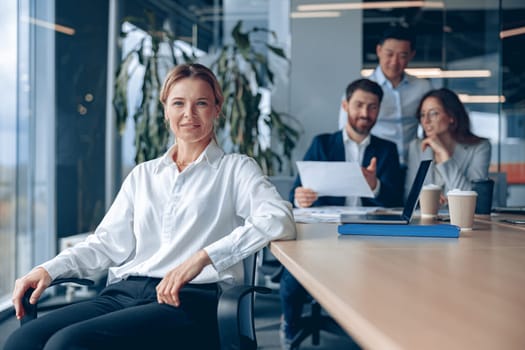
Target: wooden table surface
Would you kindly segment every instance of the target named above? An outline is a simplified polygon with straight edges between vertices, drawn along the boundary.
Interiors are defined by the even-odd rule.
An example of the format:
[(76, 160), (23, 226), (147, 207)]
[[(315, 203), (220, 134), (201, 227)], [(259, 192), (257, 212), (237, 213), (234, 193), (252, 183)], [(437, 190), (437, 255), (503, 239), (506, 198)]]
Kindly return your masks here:
[(278, 241), (271, 244), (271, 252), (301, 283), (334, 319), (358, 342), (367, 349), (525, 349), (525, 229), (485, 219), (476, 220), (473, 231), (461, 233), (460, 238), (373, 237), (337, 235), (337, 224), (298, 224), (298, 238), (294, 241)]

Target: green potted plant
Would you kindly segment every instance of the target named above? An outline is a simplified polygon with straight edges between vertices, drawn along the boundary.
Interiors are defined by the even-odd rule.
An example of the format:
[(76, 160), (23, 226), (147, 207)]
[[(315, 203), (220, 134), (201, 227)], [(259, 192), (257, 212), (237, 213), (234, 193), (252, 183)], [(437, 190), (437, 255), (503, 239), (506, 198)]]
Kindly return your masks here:
[[(145, 11), (145, 18), (127, 17), (123, 21), (133, 24), (133, 28), (128, 31), (120, 33), (121, 41), (140, 28), (148, 35), (141, 39), (136, 46), (132, 47), (120, 63), (117, 70), (115, 82), (113, 104), (116, 112), (117, 128), (122, 134), (129, 112), (128, 108), (129, 98), (129, 93), (128, 89), (130, 81), (135, 74), (141, 80), (141, 92), (140, 101), (136, 110), (133, 115), (135, 126), (135, 164), (158, 157), (165, 152), (170, 134), (164, 122), (163, 107), (159, 100), (159, 96), (164, 76), (170, 69), (179, 63), (175, 52), (176, 48), (176, 37), (172, 31), (159, 23), (153, 12)], [(196, 60), (194, 55), (187, 55), (181, 50), (184, 62)]]
[[(289, 162), (300, 133), (299, 124), (295, 119), (284, 113), (279, 113), (272, 108), (267, 115), (262, 115), (259, 107), (262, 97), (261, 88), (271, 89), (274, 76), (269, 66), (266, 56), (255, 48), (251, 35), (259, 31), (274, 33), (262, 28), (254, 28), (247, 32), (241, 32), (242, 21), (238, 21), (232, 32), (233, 43), (222, 46), (210, 67), (215, 72), (224, 91), (225, 101), (223, 110), (224, 118), (220, 118), (216, 129), (222, 144), (232, 144), (229, 150), (250, 155), (260, 164), (264, 172), (269, 175), (275, 174), (275, 164), (281, 172), (284, 165), (282, 155)], [(146, 13), (145, 19), (126, 18), (127, 21), (141, 26), (151, 39), (145, 38), (122, 59), (116, 74), (114, 104), (117, 117), (118, 129), (122, 131), (129, 113), (128, 108), (129, 97), (128, 88), (130, 79), (133, 74), (142, 74), (141, 100), (133, 118), (135, 122), (135, 162), (139, 163), (157, 157), (165, 152), (170, 133), (164, 124), (163, 109), (159, 99), (159, 94), (164, 74), (178, 63), (175, 53), (175, 36), (170, 30), (160, 26), (152, 13)], [(276, 147), (265, 147), (261, 142), (262, 131), (259, 121), (262, 117), (272, 137), (279, 142)], [(272, 53), (285, 60), (287, 59), (282, 49), (263, 43)], [(196, 55), (183, 55), (183, 62), (192, 62), (197, 60)], [(123, 39), (133, 31), (121, 33)], [(138, 70), (139, 65), (143, 67), (142, 71)], [(167, 50), (168, 54), (161, 54)]]
[[(219, 130), (228, 134), (234, 151), (246, 154), (256, 159), (266, 174), (275, 175), (275, 163), (279, 172), (283, 170), (283, 161), (281, 153), (290, 164), (291, 160), (291, 154), (299, 137), (301, 128), (297, 120), (288, 114), (278, 112), (271, 106), (268, 115), (262, 115), (260, 106), (262, 95), (261, 88), (271, 90), (274, 80), (274, 74), (270, 67), (267, 57), (255, 44), (267, 48), (271, 53), (284, 60), (289, 61), (282, 49), (263, 42), (255, 43), (252, 37), (255, 33), (263, 31), (269, 33), (275, 37), (275, 33), (264, 28), (255, 27), (245, 32), (241, 31), (242, 21), (238, 21), (231, 33), (233, 42), (222, 46), (218, 56), (210, 66), (215, 72), (224, 92), (225, 100), (223, 111), (224, 118), (220, 118)], [(272, 139), (277, 139), (279, 151), (261, 143), (261, 136), (264, 132), (259, 122), (262, 117), (267, 126), (266, 130), (270, 130)]]

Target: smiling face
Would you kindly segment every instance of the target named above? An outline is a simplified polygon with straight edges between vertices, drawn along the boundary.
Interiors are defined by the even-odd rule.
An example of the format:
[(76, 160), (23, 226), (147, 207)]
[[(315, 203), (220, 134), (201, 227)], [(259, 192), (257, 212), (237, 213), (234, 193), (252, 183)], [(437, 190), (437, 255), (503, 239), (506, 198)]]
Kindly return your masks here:
[(166, 100), (164, 114), (178, 142), (193, 144), (207, 145), (214, 135), (214, 120), (219, 114), (220, 108), (216, 103), (216, 98), (212, 88), (207, 81), (197, 78), (184, 78), (175, 82), (172, 86)]
[(370, 132), (371, 128), (375, 125), (379, 111), (379, 97), (372, 93), (360, 89), (356, 89), (348, 101), (343, 101), (343, 107), (348, 115), (348, 120), (346, 128), (348, 134), (352, 137), (353, 133), (363, 136), (367, 136)]
[(405, 69), (410, 61), (414, 56), (415, 52), (411, 47), (410, 41), (393, 39), (388, 39), (376, 47), (376, 53), (379, 59), (379, 64), (383, 73), (388, 80), (395, 86), (400, 82)]
[(454, 122), (454, 118), (448, 115), (440, 101), (440, 100), (434, 97), (428, 97), (422, 102), (419, 119), (422, 126), (427, 137), (433, 137), (442, 135), (450, 132), (449, 128)]

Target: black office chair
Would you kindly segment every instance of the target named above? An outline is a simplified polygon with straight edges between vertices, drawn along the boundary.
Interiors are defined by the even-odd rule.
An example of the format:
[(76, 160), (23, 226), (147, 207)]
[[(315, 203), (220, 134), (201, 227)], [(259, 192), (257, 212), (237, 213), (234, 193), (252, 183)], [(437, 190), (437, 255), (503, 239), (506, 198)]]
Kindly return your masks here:
[(244, 267), (244, 284), (232, 287), (224, 291), (219, 298), (218, 311), (218, 324), (221, 348), (223, 350), (230, 349), (249, 350), (253, 350), (257, 349), (257, 344), (254, 320), (254, 302), (255, 292), (266, 294), (271, 293), (271, 289), (260, 286), (255, 286), (256, 266), (257, 253), (256, 253), (244, 259), (243, 263)]
[(324, 331), (341, 336), (348, 336), (337, 323), (329, 316), (322, 313), (322, 309), (319, 303), (314, 299), (310, 299), (310, 313), (302, 316), (299, 324), (300, 328), (298, 335), (295, 338), (291, 345), (291, 349), (298, 349), (301, 343), (307, 338), (311, 336), (311, 343), (316, 346), (320, 344), (320, 332)]
[[(223, 291), (219, 299), (218, 308), (218, 324), (221, 350), (255, 350), (257, 347), (254, 319), (254, 292), (259, 292), (264, 294), (271, 293), (271, 289), (260, 286), (255, 286), (255, 280), (256, 262), (257, 252), (245, 258), (243, 262), (244, 268), (244, 280), (242, 285), (237, 285)], [(34, 289), (30, 289), (25, 294), (22, 301), (26, 314), (20, 321), (21, 326), (37, 318), (38, 312), (56, 308), (56, 306), (40, 306), (30, 304), (29, 301), (30, 296)], [(76, 283), (82, 285), (92, 285), (93, 281), (85, 279), (69, 278), (55, 279), (50, 286), (59, 285), (65, 283)]]

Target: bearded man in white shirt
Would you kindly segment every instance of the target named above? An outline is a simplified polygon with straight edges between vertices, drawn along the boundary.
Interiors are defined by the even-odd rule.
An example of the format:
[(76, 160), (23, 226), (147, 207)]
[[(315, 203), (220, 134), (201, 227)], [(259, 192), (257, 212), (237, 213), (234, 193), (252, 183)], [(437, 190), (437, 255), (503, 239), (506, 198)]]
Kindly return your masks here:
[[(416, 114), (417, 107), (423, 95), (432, 89), (431, 83), (426, 79), (421, 79), (408, 74), (404, 71), (415, 55), (415, 34), (412, 29), (397, 26), (386, 29), (376, 48), (376, 53), (379, 60), (379, 64), (368, 78), (378, 83), (382, 88), (384, 95), (379, 115), (373, 130), (373, 134), (396, 143), (402, 168), (407, 166), (408, 147), (409, 143), (416, 138), (418, 125)], [(339, 127), (343, 128), (346, 124), (347, 116), (346, 111), (341, 109), (339, 115)]]
[(25, 349), (161, 349), (167, 344), (176, 349), (218, 348), (217, 305), (221, 287), (242, 282), (242, 260), (267, 245), (270, 240), (295, 238), (295, 228), (290, 203), (284, 201), (253, 159), (241, 154), (225, 154), (215, 141), (214, 122), (220, 115), (223, 102), (222, 92), (215, 76), (209, 69), (199, 64), (187, 64), (175, 67), (168, 75), (163, 86), (160, 99), (164, 107), (164, 117), (177, 141), (162, 157), (137, 165), (125, 180), (113, 204), (94, 233), (83, 242), (62, 252), (54, 258), (40, 265), (16, 281), (12, 298), (17, 318), (22, 319), (26, 312), (22, 305), (22, 297), (30, 288), (34, 288), (29, 303), (34, 304), (52, 280), (61, 277), (86, 277), (99, 271), (108, 270), (108, 286), (94, 299), (68, 306), (49, 313), (17, 329), (7, 340), (4, 350)]

